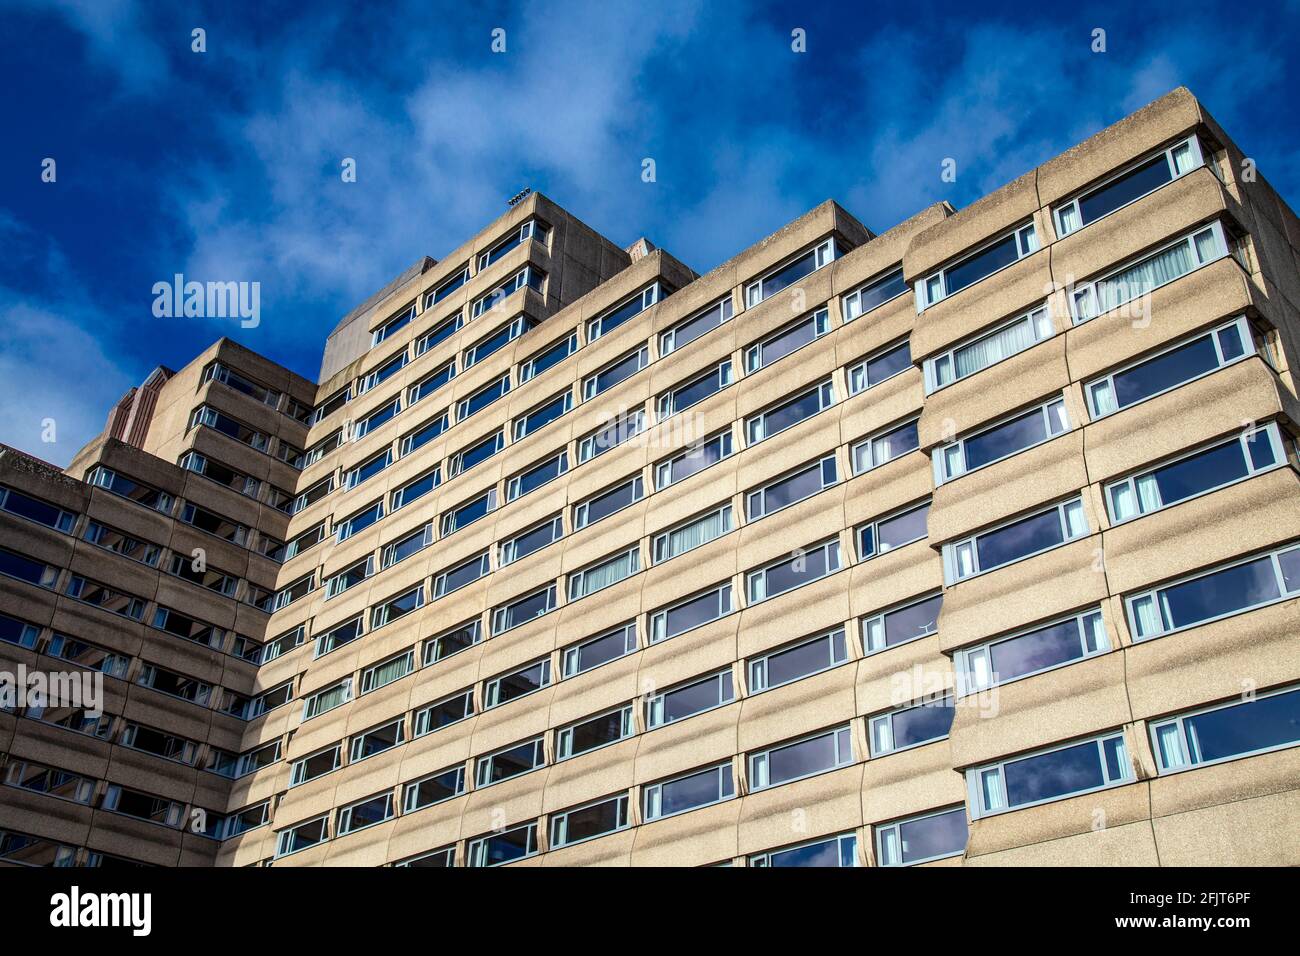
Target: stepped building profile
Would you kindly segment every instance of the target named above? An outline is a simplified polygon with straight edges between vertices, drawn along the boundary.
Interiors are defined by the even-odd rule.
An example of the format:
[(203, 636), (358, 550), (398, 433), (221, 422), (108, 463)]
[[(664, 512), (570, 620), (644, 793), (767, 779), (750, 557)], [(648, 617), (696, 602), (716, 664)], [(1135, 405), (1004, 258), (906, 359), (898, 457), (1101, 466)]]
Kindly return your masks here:
[(960, 211), (940, 202), (878, 236), (830, 200), (703, 276), (643, 239), (625, 251), (540, 194), (529, 194), (442, 261), (422, 258), (327, 334), (318, 384), (224, 338), (177, 372), (160, 368), (112, 409), (105, 429), (63, 471), (9, 448), (0, 453), (0, 672), (103, 676), (102, 706), (19, 695), (0, 702), (0, 865), (251, 865), (1300, 865), (1300, 400), (1300, 222), (1190, 92), (1179, 89)]

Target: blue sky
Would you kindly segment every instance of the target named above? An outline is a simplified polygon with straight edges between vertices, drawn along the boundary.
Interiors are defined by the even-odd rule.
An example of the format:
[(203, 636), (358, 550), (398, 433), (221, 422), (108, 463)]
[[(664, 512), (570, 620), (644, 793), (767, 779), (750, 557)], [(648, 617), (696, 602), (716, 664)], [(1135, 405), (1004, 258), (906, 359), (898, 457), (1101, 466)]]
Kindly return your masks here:
[[(1128, 4), (1055, 6), (911, 2), (902, 5), (701, 2), (359, 3), (150, 3), (143, 0), (0, 0), (0, 121), (6, 137), (0, 163), (0, 440), (62, 465), (102, 426), (110, 404), (158, 364), (179, 367), (223, 333), (314, 379), (324, 336), (343, 314), (423, 254), (440, 258), (505, 210), (505, 200), (526, 185), (545, 193), (621, 245), (644, 235), (702, 273), (827, 198), (835, 198), (873, 230), (883, 231), (934, 200), (965, 205), (1179, 84), (1191, 87), (1292, 206), (1300, 205), (1300, 2), (1168, 5), (1168, 15)], [(180, 272), (188, 279), (261, 283), (261, 325), (245, 330), (234, 320), (153, 317), (151, 286)], [(191, 52), (191, 30), (206, 29), (206, 53)], [(339, 178), (344, 156), (357, 162), (356, 183)], [(1106, 53), (1091, 52), (1092, 30), (1106, 29)], [(57, 162), (57, 182), (40, 182), (45, 157)], [(506, 53), (491, 52), (492, 30), (505, 29)], [(941, 180), (940, 162), (957, 160), (956, 182)], [(55, 420), (57, 442), (42, 443), (42, 421)], [(655, 159), (656, 182), (640, 179), (644, 158)], [(790, 49), (795, 28), (806, 31), (806, 53)]]

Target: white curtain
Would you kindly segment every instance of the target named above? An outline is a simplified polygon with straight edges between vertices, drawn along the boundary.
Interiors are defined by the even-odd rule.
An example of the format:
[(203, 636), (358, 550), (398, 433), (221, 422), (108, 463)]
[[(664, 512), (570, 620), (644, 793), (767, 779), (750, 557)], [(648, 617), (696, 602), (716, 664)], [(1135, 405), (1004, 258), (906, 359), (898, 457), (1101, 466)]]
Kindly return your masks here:
[(957, 378), (964, 378), (997, 362), (1032, 346), (1036, 340), (1031, 317), (1026, 317), (994, 333), (959, 349), (954, 354), (954, 364)]
[(1095, 314), (1101, 314), (1186, 274), (1195, 266), (1188, 243), (1181, 241), (1178, 245), (1133, 266), (1116, 275), (1097, 283)]

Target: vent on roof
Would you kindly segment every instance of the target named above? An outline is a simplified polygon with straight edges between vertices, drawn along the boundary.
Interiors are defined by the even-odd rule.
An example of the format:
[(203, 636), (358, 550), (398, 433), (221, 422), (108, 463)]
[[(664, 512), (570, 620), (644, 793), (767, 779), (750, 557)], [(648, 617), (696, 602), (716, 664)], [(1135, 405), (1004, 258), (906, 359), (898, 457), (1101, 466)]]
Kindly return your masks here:
[(508, 204), (511, 208), (516, 205), (532, 193), (531, 187), (525, 187), (524, 189), (508, 200)]
[(625, 249), (629, 255), (633, 263), (650, 254), (656, 247), (645, 238), (641, 237)]

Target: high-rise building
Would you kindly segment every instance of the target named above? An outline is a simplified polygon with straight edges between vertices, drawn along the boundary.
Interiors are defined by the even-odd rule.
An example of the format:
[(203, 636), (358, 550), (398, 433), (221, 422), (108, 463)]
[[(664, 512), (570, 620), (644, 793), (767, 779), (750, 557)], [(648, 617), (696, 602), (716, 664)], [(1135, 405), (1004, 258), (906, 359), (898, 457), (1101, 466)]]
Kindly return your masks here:
[[(642, 239), (625, 251), (535, 193), (442, 260), (422, 259), (343, 320), (326, 338), (319, 385), (224, 339), (177, 372), (160, 368), (112, 410), (106, 429), (63, 471), (8, 449), (0, 457), (0, 672), (54, 675), (57, 695), (0, 698), (0, 863), (77, 865), (545, 865), (1300, 864), (1300, 401), (1300, 222), (1192, 95), (1181, 88), (959, 212), (939, 203), (878, 236), (830, 201), (702, 276)], [(102, 706), (86, 706), (69, 677), (102, 677)]]

